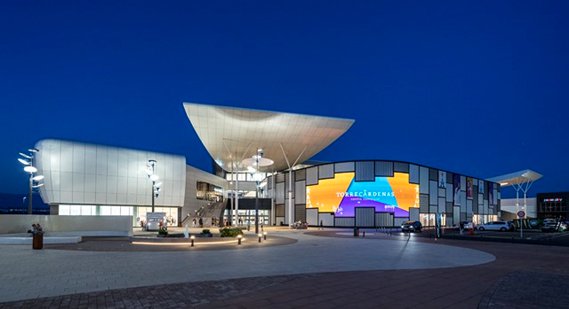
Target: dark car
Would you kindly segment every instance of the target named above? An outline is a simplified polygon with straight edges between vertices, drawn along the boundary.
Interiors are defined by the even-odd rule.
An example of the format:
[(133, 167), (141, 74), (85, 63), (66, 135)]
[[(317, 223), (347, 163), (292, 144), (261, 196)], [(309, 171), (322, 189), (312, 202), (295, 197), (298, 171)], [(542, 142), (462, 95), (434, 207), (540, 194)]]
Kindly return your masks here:
[(401, 226), (402, 232), (421, 232), (422, 226), (421, 222), (417, 221), (405, 221)]

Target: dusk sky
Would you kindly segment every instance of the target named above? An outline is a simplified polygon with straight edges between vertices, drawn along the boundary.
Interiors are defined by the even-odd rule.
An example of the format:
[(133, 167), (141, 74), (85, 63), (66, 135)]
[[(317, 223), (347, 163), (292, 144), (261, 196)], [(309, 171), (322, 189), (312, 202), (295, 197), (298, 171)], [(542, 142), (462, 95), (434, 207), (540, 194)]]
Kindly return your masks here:
[(178, 1), (42, 1), (8, 0), (0, 2), (0, 126), (0, 193), (27, 193), (27, 176), (17, 161), (18, 153), (31, 147), (40, 139), (53, 138), (186, 155), (188, 164), (211, 172), (211, 160), (188, 121), (181, 103), (192, 102), (356, 119), (355, 124), (343, 137), (313, 158), (319, 160), (388, 159), (408, 161), (484, 178), (530, 168), (544, 175), (532, 188), (530, 196), (538, 192), (569, 191), (569, 116), (569, 1)]

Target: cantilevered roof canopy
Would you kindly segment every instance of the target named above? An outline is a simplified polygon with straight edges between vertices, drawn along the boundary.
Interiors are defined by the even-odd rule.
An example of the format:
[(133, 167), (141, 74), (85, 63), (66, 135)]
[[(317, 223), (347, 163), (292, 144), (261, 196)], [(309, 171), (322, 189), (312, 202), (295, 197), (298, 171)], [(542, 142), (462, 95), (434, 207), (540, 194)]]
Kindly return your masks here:
[(274, 161), (273, 165), (264, 169), (270, 171), (278, 171), (287, 169), (288, 165), (283, 154), (283, 148), (291, 165), (297, 160), (297, 164), (307, 160), (329, 145), (346, 132), (353, 124), (355, 120), (276, 112), (247, 109), (191, 103), (183, 103), (187, 115), (198, 136), (213, 159), (226, 171), (237, 170), (245, 170), (246, 166), (240, 164), (243, 160), (256, 154), (258, 148), (262, 148), (264, 152), (264, 157)]
[(508, 174), (487, 179), (489, 181), (499, 183), (502, 187), (516, 185), (528, 182), (532, 182), (540, 179), (543, 175), (531, 170), (528, 169)]

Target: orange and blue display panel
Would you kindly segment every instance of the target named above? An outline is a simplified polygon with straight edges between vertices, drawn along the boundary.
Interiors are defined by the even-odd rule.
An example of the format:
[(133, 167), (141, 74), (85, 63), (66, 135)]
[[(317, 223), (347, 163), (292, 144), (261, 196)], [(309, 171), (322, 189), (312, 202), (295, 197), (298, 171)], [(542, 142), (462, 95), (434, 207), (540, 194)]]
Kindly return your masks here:
[(419, 208), (419, 185), (415, 184), (409, 183), (409, 174), (405, 173), (396, 173), (391, 177), (375, 177), (375, 181), (355, 181), (355, 173), (350, 172), (346, 173), (336, 173), (332, 179), (321, 179), (318, 184), (306, 186), (306, 208), (318, 208), (318, 212), (326, 212), (333, 213), (337, 217), (354, 217), (356, 207), (374, 207), (376, 212), (388, 212), (393, 213), (395, 217), (409, 217), (409, 208)]

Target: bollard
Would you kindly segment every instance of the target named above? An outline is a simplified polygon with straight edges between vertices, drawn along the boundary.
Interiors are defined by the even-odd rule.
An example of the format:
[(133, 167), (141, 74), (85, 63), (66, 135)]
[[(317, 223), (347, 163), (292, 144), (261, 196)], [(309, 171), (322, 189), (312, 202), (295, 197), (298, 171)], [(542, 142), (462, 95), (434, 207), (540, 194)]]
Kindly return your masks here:
[(263, 240), (266, 240), (267, 238), (267, 232), (263, 232)]
[(191, 242), (191, 247), (194, 247), (194, 243), (195, 237), (193, 234), (190, 238)]
[(262, 239), (262, 234), (259, 233), (258, 236), (258, 242), (261, 243)]
[(238, 241), (238, 245), (241, 245), (242, 237), (242, 235), (238, 235), (237, 237)]

